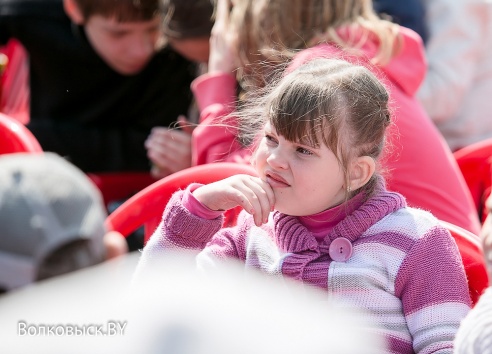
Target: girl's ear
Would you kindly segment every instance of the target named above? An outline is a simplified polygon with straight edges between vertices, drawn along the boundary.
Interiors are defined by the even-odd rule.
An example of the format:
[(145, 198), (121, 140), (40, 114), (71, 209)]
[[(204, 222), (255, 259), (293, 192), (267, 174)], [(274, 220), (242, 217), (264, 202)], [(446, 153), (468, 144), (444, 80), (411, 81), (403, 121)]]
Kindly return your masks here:
[(71, 20), (73, 22), (78, 25), (82, 25), (84, 22), (84, 17), (78, 6), (76, 2), (76, 0), (63, 0), (63, 6), (65, 11), (67, 15)]
[(376, 166), (374, 159), (368, 156), (362, 156), (357, 158), (352, 162), (349, 173), (349, 184), (350, 190), (356, 190), (364, 186), (368, 182), (375, 172)]

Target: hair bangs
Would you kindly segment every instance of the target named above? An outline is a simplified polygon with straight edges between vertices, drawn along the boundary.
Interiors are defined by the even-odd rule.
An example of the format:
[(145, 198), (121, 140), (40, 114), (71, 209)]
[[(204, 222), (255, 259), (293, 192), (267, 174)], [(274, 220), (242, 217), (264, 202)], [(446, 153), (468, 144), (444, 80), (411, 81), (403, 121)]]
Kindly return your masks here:
[(318, 147), (323, 143), (331, 149), (336, 146), (336, 142), (333, 144), (337, 139), (333, 125), (336, 124), (336, 120), (332, 113), (337, 111), (328, 88), (323, 88), (315, 83), (300, 79), (284, 86), (283, 92), (277, 92), (276, 98), (271, 101), (269, 113), (269, 119), (278, 134), (283, 136), (287, 140), (297, 142), (314, 147)]
[(150, 21), (162, 13), (161, 1), (157, 0), (96, 0), (90, 1), (76, 0), (86, 19), (95, 14), (99, 14), (107, 18), (113, 18), (120, 22)]

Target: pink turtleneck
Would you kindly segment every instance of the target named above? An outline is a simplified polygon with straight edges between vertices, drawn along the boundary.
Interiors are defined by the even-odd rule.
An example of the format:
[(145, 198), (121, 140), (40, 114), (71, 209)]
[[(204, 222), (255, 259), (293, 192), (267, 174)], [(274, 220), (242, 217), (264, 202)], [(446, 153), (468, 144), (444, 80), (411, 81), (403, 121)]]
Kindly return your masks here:
[(311, 232), (312, 232), (318, 242), (322, 241), (338, 223), (344, 219), (361, 205), (363, 200), (363, 194), (359, 193), (347, 202), (313, 215), (307, 216), (302, 216), (298, 217), (300, 223), (306, 227)]

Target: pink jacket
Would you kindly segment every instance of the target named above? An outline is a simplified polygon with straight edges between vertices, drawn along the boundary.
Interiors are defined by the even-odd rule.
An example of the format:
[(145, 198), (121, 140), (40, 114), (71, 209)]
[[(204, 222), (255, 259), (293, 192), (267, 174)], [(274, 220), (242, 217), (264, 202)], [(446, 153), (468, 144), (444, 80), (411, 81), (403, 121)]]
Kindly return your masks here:
[[(405, 195), (408, 205), (430, 211), (438, 218), (453, 223), (478, 235), (480, 228), (478, 215), (468, 188), (450, 149), (415, 97), (416, 92), (425, 76), (426, 65), (422, 41), (416, 33), (406, 28), (400, 28), (403, 42), (401, 51), (387, 66), (375, 68), (370, 66), (364, 56), (348, 56), (331, 44), (323, 44), (301, 51), (294, 59), (289, 68), (290, 70), (311, 59), (318, 57), (337, 57), (369, 66), (382, 80), (390, 91), (393, 111), (393, 124), (388, 133), (387, 153), (382, 157), (382, 164), (389, 189)], [(201, 126), (194, 131), (194, 164), (200, 164), (219, 161), (232, 161), (247, 162), (250, 152), (243, 149), (235, 140), (236, 133), (232, 123), (228, 129), (221, 126), (210, 126), (220, 117), (234, 109), (236, 83), (232, 75), (225, 74), (211, 75), (206, 74), (193, 81), (192, 88), (201, 112)], [(367, 58), (373, 57), (377, 49), (376, 42), (368, 41), (361, 49)]]

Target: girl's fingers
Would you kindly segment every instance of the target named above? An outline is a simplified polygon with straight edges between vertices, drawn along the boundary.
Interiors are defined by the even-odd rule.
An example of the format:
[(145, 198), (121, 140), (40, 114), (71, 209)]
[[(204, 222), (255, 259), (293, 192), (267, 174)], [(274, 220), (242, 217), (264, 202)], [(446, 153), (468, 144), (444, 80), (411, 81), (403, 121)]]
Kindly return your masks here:
[(273, 211), (275, 204), (275, 195), (271, 186), (266, 181), (260, 180), (261, 182), (262, 187), (267, 196), (269, 203), (269, 212)]
[(268, 184), (257, 177), (246, 175), (237, 175), (201, 187), (195, 190), (193, 194), (198, 200), (212, 210), (227, 210), (239, 206), (252, 215), (257, 226), (267, 222), (268, 217), (272, 210), (275, 201), (273, 192)]
[(274, 204), (274, 199), (273, 192), (268, 184), (263, 183), (259, 178), (254, 177), (250, 180), (246, 180), (245, 183), (247, 187), (251, 192), (250, 197), (250, 203), (254, 206), (255, 210), (255, 221), (262, 223), (266, 222)]
[(255, 193), (248, 189), (243, 190), (235, 189), (235, 193), (234, 198), (239, 206), (240, 206), (250, 214), (252, 215), (255, 223), (255, 225), (259, 226), (263, 224), (265, 219), (264, 214), (258, 197), (257, 199)]

